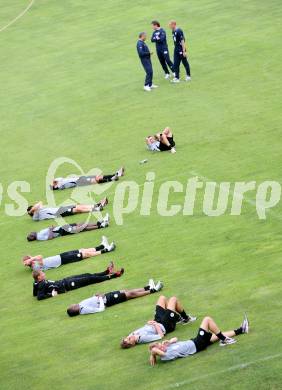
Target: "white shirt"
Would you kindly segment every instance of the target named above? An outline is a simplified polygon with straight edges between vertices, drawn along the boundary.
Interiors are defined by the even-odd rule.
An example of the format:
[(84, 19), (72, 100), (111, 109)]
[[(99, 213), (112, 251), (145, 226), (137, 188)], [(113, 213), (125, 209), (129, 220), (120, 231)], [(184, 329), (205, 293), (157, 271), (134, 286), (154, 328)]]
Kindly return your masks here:
[(80, 310), (80, 314), (92, 314), (104, 311), (105, 309), (105, 305), (103, 297), (94, 296), (90, 298), (84, 300), (79, 303)]

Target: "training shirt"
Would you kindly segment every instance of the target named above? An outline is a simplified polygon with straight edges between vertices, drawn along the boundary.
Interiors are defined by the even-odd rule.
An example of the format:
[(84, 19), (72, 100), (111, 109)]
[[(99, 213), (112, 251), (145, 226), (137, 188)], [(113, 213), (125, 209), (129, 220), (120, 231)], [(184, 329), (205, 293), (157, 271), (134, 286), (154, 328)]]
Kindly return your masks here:
[(56, 281), (48, 280), (44, 280), (39, 282), (34, 282), (33, 287), (33, 296), (36, 296), (38, 300), (41, 300), (46, 299), (52, 297), (52, 291), (54, 290), (58, 292), (58, 294), (64, 293), (66, 292), (65, 285), (63, 280)]
[[(159, 340), (162, 338), (157, 332), (154, 326), (147, 324), (141, 328), (138, 329), (130, 334), (131, 335), (138, 335), (140, 336), (137, 342), (139, 344), (145, 343), (149, 343), (154, 341)], [(160, 328), (164, 335), (166, 333), (165, 329), (162, 324), (159, 324)]]
[(38, 221), (48, 219), (52, 219), (56, 218), (57, 215), (55, 214), (58, 212), (59, 208), (49, 207), (43, 207), (34, 212), (32, 219), (36, 221)]
[(160, 142), (159, 141), (155, 141), (155, 142), (151, 144), (147, 144), (148, 149), (151, 151), (160, 151), (159, 146), (160, 146)]
[(174, 343), (167, 346), (167, 351), (166, 349), (165, 355), (160, 357), (162, 361), (174, 360), (178, 358), (183, 358), (196, 353), (196, 348), (195, 343), (191, 340), (186, 340), (188, 341), (183, 341)]
[(44, 241), (49, 239), (49, 237), (54, 238), (55, 238), (61, 235), (60, 234), (58, 231), (59, 231), (60, 227), (56, 227), (52, 228), (49, 228), (43, 229), (37, 233), (36, 238), (37, 236), (37, 240)]
[(141, 60), (149, 60), (151, 55), (148, 47), (145, 42), (139, 39), (137, 43), (137, 51), (139, 56)]
[(80, 314), (93, 314), (99, 312), (101, 312), (105, 310), (105, 305), (103, 297), (100, 297), (94, 296), (90, 298), (84, 300), (79, 303), (80, 310)]
[(181, 53), (183, 49), (182, 48), (181, 41), (185, 41), (185, 37), (183, 32), (180, 28), (176, 28), (176, 30), (172, 32), (175, 48), (175, 50), (179, 50)]
[(55, 178), (55, 182), (56, 180), (57, 182), (56, 188), (61, 190), (69, 188), (76, 187), (77, 186), (77, 182), (79, 178), (80, 177), (70, 177), (68, 178)]
[(161, 51), (166, 50), (167, 52), (168, 48), (166, 36), (166, 33), (164, 29), (163, 28), (159, 28), (153, 32), (151, 39), (151, 42), (155, 42), (157, 51)]
[(43, 264), (41, 266), (40, 262), (35, 260), (32, 264), (31, 266), (32, 270), (46, 270), (54, 268), (59, 268), (57, 267), (61, 266), (61, 257), (60, 255), (57, 255), (53, 256), (45, 258), (42, 260)]

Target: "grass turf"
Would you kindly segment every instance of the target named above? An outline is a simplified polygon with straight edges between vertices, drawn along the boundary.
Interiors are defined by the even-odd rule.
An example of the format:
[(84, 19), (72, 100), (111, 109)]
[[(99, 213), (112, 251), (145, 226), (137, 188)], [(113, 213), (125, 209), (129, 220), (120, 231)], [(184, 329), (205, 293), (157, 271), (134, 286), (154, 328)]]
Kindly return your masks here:
[[(160, 217), (156, 211), (158, 188), (166, 179), (177, 179), (184, 184), (194, 172), (216, 181), (248, 181), (281, 180), (281, 131), (280, 94), (282, 54), (278, 29), (281, 10), (279, 1), (191, 1), (184, 3), (178, 0), (168, 3), (161, 1), (71, 1), (37, 0), (27, 14), (1, 33), (0, 94), (2, 163), (0, 169), (4, 193), (1, 208), (1, 353), (0, 389), (99, 389), (164, 389), (177, 387), (199, 389), (279, 389), (281, 384), (280, 326), (281, 320), (281, 203), (277, 206), (264, 222), (259, 220), (253, 205), (244, 203), (242, 216), (233, 217), (228, 214), (215, 218), (205, 217), (198, 197), (194, 216)], [(8, 184), (15, 180), (27, 180), (31, 186), (31, 193), (25, 194), (29, 201), (45, 198), (45, 174), (50, 163), (59, 156), (73, 157), (85, 171), (97, 166), (107, 173), (123, 164), (127, 167), (126, 180), (135, 180), (142, 185), (148, 170), (157, 173), (151, 217), (141, 217), (138, 210), (126, 217), (123, 227), (113, 224), (105, 233), (119, 245), (115, 253), (47, 272), (51, 279), (89, 271), (103, 270), (110, 259), (125, 267), (126, 273), (123, 278), (75, 291), (52, 300), (37, 303), (31, 296), (32, 279), (29, 272), (21, 267), (20, 258), (25, 253), (50, 255), (74, 248), (92, 246), (100, 241), (101, 232), (87, 233), (46, 243), (26, 243), (26, 232), (50, 225), (48, 221), (35, 224), (25, 216), (14, 218), (5, 215), (4, 204), (11, 203), (6, 193)], [(200, 318), (206, 314), (213, 315), (223, 329), (238, 326), (244, 311), (248, 312), (252, 327), (250, 335), (241, 337), (236, 345), (223, 350), (215, 345), (202, 354), (152, 369), (147, 363), (147, 347), (143, 346), (127, 351), (119, 350), (119, 339), (152, 317), (157, 294), (110, 309), (100, 315), (69, 319), (65, 313), (66, 306), (98, 292), (143, 286), (151, 276), (165, 280), (165, 295), (177, 294), (188, 310)], [(163, 77), (159, 64), (154, 57), (155, 81), (161, 87), (149, 95), (142, 92), (144, 75), (135, 50), (137, 32), (150, 29), (149, 22), (156, 17), (164, 24), (173, 16), (187, 34), (193, 80), (191, 84), (170, 85)], [(144, 136), (167, 125), (173, 128), (178, 143), (177, 154), (148, 155), (143, 146)], [(1, 6), (0, 29), (21, 12), (28, 2), (3, 0)], [(194, 336), (198, 323), (178, 328), (175, 335), (182, 339)], [(70, 196), (69, 191), (56, 194), (57, 201), (62, 202)], [(183, 194), (172, 194), (171, 203), (183, 202)], [(69, 174), (70, 166), (64, 165), (59, 173)], [(149, 157), (149, 163), (139, 167), (138, 161)], [(108, 192), (112, 202), (114, 186)], [(255, 200), (255, 192), (249, 192), (249, 198)], [(79, 216), (68, 221), (80, 221)]]

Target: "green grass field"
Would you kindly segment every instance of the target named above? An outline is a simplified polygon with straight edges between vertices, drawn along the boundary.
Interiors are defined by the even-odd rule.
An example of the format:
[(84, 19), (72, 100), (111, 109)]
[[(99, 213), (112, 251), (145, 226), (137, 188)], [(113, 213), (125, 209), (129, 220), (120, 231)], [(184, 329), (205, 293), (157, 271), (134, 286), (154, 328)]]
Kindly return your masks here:
[[(264, 220), (259, 220), (254, 205), (244, 202), (242, 216), (230, 216), (230, 210), (216, 219), (203, 214), (200, 190), (193, 216), (160, 217), (157, 212), (158, 189), (162, 182), (175, 179), (185, 184), (195, 173), (218, 182), (281, 180), (281, 36), (278, 32), (282, 4), (279, 0), (201, 1), (150, 1), (37, 0), (25, 15), (0, 33), (0, 51), (1, 182), (4, 188), (1, 209), (1, 315), (0, 390), (17, 389), (144, 390), (189, 389), (281, 389), (281, 230), (282, 208), (280, 202)], [(7, 194), (7, 186), (16, 179), (30, 182), (31, 192), (24, 195), (30, 203), (40, 199), (46, 202), (45, 179), (50, 162), (61, 156), (73, 158), (85, 171), (97, 167), (108, 173), (122, 165), (126, 166), (126, 180), (135, 180), (142, 187), (147, 171), (155, 172), (156, 180), (151, 216), (140, 216), (139, 208), (133, 213), (124, 216), (124, 224), (118, 227), (114, 221), (104, 233), (118, 244), (115, 253), (47, 272), (47, 276), (52, 279), (89, 271), (102, 271), (111, 258), (127, 270), (121, 279), (71, 292), (53, 299), (37, 302), (32, 296), (32, 277), (20, 263), (23, 254), (53, 255), (64, 251), (99, 244), (102, 232), (93, 232), (42, 243), (26, 243), (26, 233), (51, 225), (48, 221), (36, 223), (26, 216), (10, 217), (5, 214), (5, 204), (12, 203)], [(244, 310), (248, 313), (252, 326), (250, 335), (240, 337), (236, 345), (223, 349), (215, 346), (196, 356), (151, 368), (148, 364), (148, 347), (143, 345), (125, 352), (118, 347), (120, 339), (152, 317), (157, 294), (114, 307), (99, 315), (67, 318), (66, 307), (95, 293), (125, 288), (143, 287), (150, 276), (165, 282), (164, 295), (178, 295), (189, 311), (200, 318), (207, 314), (214, 317), (223, 329), (239, 326)], [(186, 33), (193, 80), (190, 84), (173, 85), (164, 80), (159, 64), (154, 57), (155, 82), (160, 88), (147, 95), (142, 90), (144, 75), (135, 48), (138, 31), (150, 30), (150, 21), (157, 17), (165, 27), (170, 18), (175, 18)], [(143, 145), (143, 137), (168, 125), (173, 128), (177, 144), (177, 154), (148, 154)], [(30, 0), (1, 0), (0, 30), (24, 10)], [(193, 337), (199, 325), (199, 321), (191, 325), (177, 328), (175, 335), (181, 339)], [(58, 204), (70, 197), (71, 191), (55, 193)], [(184, 194), (170, 195), (170, 203), (183, 203)], [(67, 164), (60, 168), (60, 174), (79, 173)], [(105, 194), (113, 201), (115, 183)], [(250, 191), (247, 198), (255, 201), (255, 191)], [(148, 164), (139, 165), (139, 160), (149, 158)], [(81, 217), (71, 217), (68, 222), (80, 221)], [(167, 32), (172, 55), (172, 38)]]

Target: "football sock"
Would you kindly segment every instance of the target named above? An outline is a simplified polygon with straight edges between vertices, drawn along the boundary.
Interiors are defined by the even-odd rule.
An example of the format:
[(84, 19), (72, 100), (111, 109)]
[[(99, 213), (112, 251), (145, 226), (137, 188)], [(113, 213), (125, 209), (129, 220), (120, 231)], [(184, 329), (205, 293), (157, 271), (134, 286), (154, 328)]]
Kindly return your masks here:
[(186, 320), (190, 318), (189, 317), (184, 310), (183, 311), (179, 313), (182, 318)]
[(222, 341), (223, 341), (227, 338), (222, 334), (221, 330), (218, 334), (215, 335)]
[(235, 334), (235, 335), (239, 335), (243, 333), (243, 331), (242, 327), (238, 327), (240, 328), (234, 330)]
[(99, 180), (99, 183), (104, 183), (112, 181), (112, 177), (115, 175), (105, 175), (104, 174), (103, 179)]
[(100, 228), (101, 228), (101, 226), (102, 222), (98, 221), (97, 222), (97, 227)]
[(108, 249), (103, 246), (105, 245), (100, 245), (96, 247), (95, 248), (96, 251), (101, 251), (101, 253), (105, 253), (108, 252)]
[(150, 286), (145, 286), (144, 289), (146, 291), (150, 291)]

